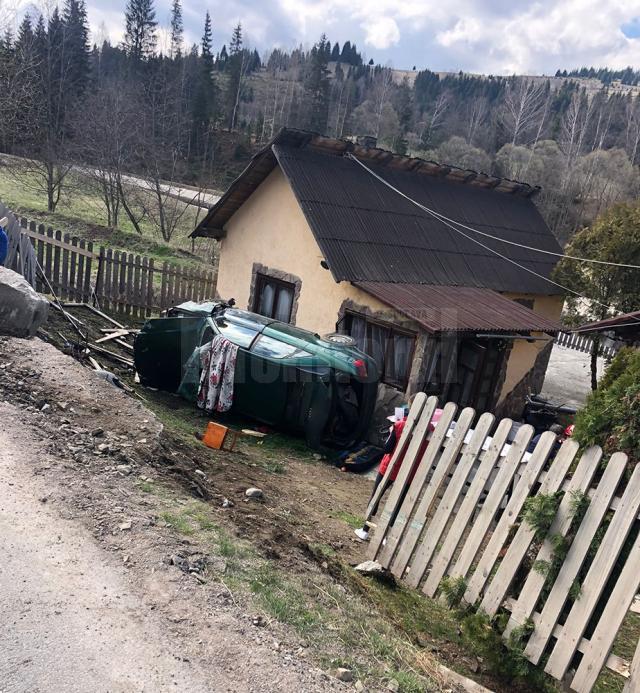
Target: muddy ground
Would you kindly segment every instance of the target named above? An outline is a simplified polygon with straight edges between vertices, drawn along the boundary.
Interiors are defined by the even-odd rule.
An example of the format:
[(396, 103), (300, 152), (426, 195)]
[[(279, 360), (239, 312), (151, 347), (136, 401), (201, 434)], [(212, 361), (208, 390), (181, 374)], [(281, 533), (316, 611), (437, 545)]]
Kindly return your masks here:
[[(51, 527), (61, 518), (80, 527), (92, 543), (87, 555), (103, 562), (94, 571), (122, 590), (151, 653), (173, 665), (158, 668), (158, 677), (187, 677), (172, 690), (251, 691), (397, 690), (404, 692), (459, 689), (438, 670), (439, 660), (495, 690), (531, 690), (499, 681), (462, 643), (454, 617), (413, 592), (393, 590), (355, 578), (348, 566), (366, 558), (366, 547), (352, 536), (369, 498), (371, 479), (345, 473), (306, 449), (300, 441), (271, 431), (262, 441), (243, 437), (233, 453), (206, 449), (194, 434), (203, 430), (207, 419), (177, 397), (140, 388), (128, 394), (101, 380), (88, 368), (44, 341), (0, 339), (0, 406), (7, 433), (29, 453), (16, 467), (22, 493), (51, 515)], [(39, 688), (21, 685), (21, 665), (36, 656), (12, 659), (11, 693)], [(147, 688), (136, 679), (104, 686), (104, 690), (169, 690), (164, 683)], [(57, 609), (60, 613), (74, 612), (73, 588)], [(248, 501), (244, 491), (251, 486), (262, 489), (263, 499)], [(335, 676), (337, 667), (348, 668), (351, 681), (341, 682)], [(42, 531), (28, 522), (20, 534)], [(72, 537), (69, 544), (81, 552), (82, 540)], [(107, 636), (97, 628), (96, 642)]]

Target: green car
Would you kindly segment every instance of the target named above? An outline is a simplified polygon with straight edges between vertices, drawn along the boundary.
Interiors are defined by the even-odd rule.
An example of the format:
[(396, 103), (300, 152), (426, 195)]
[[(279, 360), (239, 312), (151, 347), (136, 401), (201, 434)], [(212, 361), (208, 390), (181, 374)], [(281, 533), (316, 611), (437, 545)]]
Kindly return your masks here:
[(300, 328), (252, 313), (232, 308), (233, 303), (198, 303), (187, 302), (169, 310), (167, 316), (148, 320), (136, 338), (134, 354), (136, 368), (142, 384), (173, 392), (177, 391), (195, 403), (200, 375), (200, 347), (210, 343), (214, 335), (221, 334), (238, 346), (232, 412), (253, 418), (265, 424), (304, 434), (309, 445), (314, 448), (324, 444), (346, 447), (362, 438), (371, 419), (377, 394), (378, 374), (374, 360), (354, 347), (350, 337), (336, 334), (323, 337)]

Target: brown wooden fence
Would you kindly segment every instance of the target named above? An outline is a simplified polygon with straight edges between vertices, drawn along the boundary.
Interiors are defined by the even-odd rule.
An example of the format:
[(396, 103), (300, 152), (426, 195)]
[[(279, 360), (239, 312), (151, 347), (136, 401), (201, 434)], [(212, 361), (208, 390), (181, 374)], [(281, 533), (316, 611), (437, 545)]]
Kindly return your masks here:
[(134, 317), (145, 317), (187, 300), (201, 301), (214, 298), (216, 275), (213, 269), (187, 267), (163, 262), (161, 266), (157, 266), (154, 259), (101, 247), (95, 250), (92, 243), (23, 218), (19, 220), (24, 234), (30, 239), (35, 251), (38, 263), (43, 272), (38, 272), (36, 289), (44, 293), (54, 292), (63, 301), (91, 302), (97, 301), (102, 309), (119, 312)]
[[(466, 408), (457, 416), (456, 404), (447, 404), (432, 434), (427, 433), (438, 400), (417, 395), (392, 461), (404, 455), (402, 467), (378, 519), (369, 554), (407, 583), (432, 598), (442, 591), (443, 578), (457, 579), (464, 592), (464, 601), (493, 618), (501, 608), (510, 615), (503, 637), (507, 638), (521, 625), (523, 655), (536, 665), (545, 657), (544, 671), (561, 681), (569, 671), (570, 688), (581, 693), (591, 691), (604, 665), (627, 680), (628, 691), (640, 691), (640, 645), (632, 665), (610, 651), (627, 612), (639, 611), (634, 600), (640, 586), (640, 535), (638, 531), (640, 506), (640, 466), (632, 467), (623, 453), (612, 454), (603, 470), (603, 451), (595, 446), (578, 455), (578, 443), (567, 439), (551, 462), (556, 435), (546, 431), (531, 454), (526, 451), (534, 432), (531, 426), (521, 425), (511, 445), (506, 443), (513, 424), (508, 418), (495, 425), (493, 414), (484, 413), (476, 420), (475, 410)], [(542, 537), (521, 517), (527, 500), (535, 496), (554, 497), (553, 521)], [(388, 486), (388, 473), (368, 508), (367, 517)], [(568, 544), (564, 557), (554, 554), (560, 537)], [(544, 570), (554, 559), (562, 562), (555, 574)], [(576, 503), (579, 498), (587, 499), (582, 516), (577, 516)]]

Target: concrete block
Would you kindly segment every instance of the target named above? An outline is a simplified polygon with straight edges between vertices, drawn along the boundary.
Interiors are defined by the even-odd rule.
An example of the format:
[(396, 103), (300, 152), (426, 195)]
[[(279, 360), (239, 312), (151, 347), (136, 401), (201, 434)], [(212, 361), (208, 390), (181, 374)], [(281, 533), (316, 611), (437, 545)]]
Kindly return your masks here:
[(28, 338), (34, 336), (40, 326), (46, 322), (48, 316), (49, 302), (38, 294), (21, 275), (4, 267), (0, 267), (0, 335)]

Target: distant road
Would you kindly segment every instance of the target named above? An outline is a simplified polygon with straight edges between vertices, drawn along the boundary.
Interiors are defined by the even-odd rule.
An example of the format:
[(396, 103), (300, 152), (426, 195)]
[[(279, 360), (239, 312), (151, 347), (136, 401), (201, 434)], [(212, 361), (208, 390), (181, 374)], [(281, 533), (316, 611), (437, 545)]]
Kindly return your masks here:
[[(170, 196), (178, 199), (187, 205), (196, 207), (201, 209), (208, 210), (220, 199), (222, 192), (217, 190), (209, 189), (200, 189), (180, 183), (167, 181), (160, 184), (162, 191)], [(153, 186), (151, 182), (145, 179), (132, 175), (126, 175), (122, 177), (126, 183), (149, 191), (153, 191)], [(91, 173), (89, 167), (75, 166), (74, 170), (81, 173)], [(2, 153), (0, 156), (7, 161), (21, 159), (18, 157)]]

